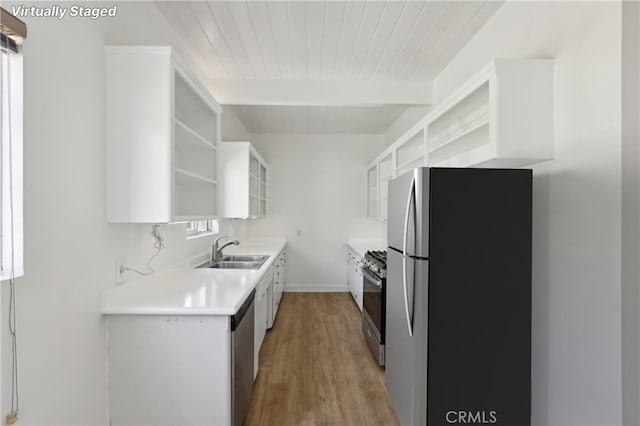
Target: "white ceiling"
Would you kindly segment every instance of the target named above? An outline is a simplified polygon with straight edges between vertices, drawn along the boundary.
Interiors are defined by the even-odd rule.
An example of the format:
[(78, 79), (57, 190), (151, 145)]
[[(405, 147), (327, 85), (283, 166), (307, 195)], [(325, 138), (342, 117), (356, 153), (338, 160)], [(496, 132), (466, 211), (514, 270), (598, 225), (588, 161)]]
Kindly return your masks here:
[[(221, 103), (255, 105), (341, 105), (333, 112), (312, 107), (294, 114), (291, 108), (274, 108), (260, 113), (256, 108), (234, 108), (247, 127), (268, 130), (271, 122), (277, 128), (286, 128), (286, 122), (265, 121), (266, 116), (287, 118), (283, 111), (302, 117), (317, 117), (306, 121), (314, 127), (326, 117), (326, 126), (331, 127), (333, 116), (336, 128), (349, 128), (344, 121), (344, 105), (366, 105), (368, 112), (360, 114), (351, 109), (348, 114), (356, 118), (363, 115), (385, 124), (400, 111), (383, 105), (430, 104), (432, 81), (445, 66), (502, 4), (502, 1), (354, 1), (156, 1), (157, 6), (177, 32), (192, 48), (191, 54), (197, 57), (207, 83)], [(345, 81), (357, 84), (360, 90), (345, 90)], [(285, 121), (299, 129), (299, 122)], [(366, 128), (374, 128), (379, 124), (371, 122)], [(371, 113), (374, 105), (379, 109), (379, 113)]]

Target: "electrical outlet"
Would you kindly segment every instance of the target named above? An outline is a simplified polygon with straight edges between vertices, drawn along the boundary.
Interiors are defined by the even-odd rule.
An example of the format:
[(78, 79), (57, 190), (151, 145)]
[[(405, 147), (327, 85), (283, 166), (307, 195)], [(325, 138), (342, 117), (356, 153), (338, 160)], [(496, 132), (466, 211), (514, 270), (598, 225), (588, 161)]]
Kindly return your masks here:
[(124, 267), (125, 263), (123, 258), (119, 258), (115, 263), (115, 282), (116, 284), (120, 284), (124, 282), (125, 280), (125, 272)]

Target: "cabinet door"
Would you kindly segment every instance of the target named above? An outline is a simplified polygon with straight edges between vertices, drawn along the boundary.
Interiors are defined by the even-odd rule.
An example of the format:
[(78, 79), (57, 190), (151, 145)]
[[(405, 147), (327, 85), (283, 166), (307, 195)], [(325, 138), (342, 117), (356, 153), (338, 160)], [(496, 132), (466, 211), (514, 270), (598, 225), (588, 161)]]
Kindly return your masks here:
[[(274, 315), (273, 310), (273, 303), (272, 303), (274, 296), (275, 291), (274, 290), (274, 281), (273, 278), (267, 289), (266, 295), (265, 297), (267, 306), (266, 323), (266, 328), (271, 329), (273, 325), (273, 319)], [(274, 276), (275, 278), (275, 271)]]
[(286, 283), (286, 252), (283, 252), (281, 256), (282, 260), (281, 265), (281, 280), (283, 288), (283, 290)]
[(276, 264), (276, 266), (274, 272), (274, 294), (276, 294), (280, 291), (281, 287), (281, 268), (280, 264)]
[(351, 253), (348, 253), (347, 256), (347, 286), (350, 292), (351, 288), (352, 265), (351, 258)]
[(349, 262), (349, 285), (348, 283), (349, 290), (357, 304), (356, 282), (357, 284), (357, 265), (355, 262), (355, 256), (351, 255)]
[(255, 338), (254, 345), (254, 380), (257, 375), (259, 366), (259, 354), (260, 348), (266, 333), (267, 325), (267, 304), (266, 289), (262, 289), (261, 294), (256, 297), (254, 324), (254, 332)]
[(357, 301), (360, 311), (362, 311), (363, 307), (363, 275), (362, 271), (360, 267), (358, 267), (357, 270), (357, 280), (355, 284), (356, 291), (357, 297)]

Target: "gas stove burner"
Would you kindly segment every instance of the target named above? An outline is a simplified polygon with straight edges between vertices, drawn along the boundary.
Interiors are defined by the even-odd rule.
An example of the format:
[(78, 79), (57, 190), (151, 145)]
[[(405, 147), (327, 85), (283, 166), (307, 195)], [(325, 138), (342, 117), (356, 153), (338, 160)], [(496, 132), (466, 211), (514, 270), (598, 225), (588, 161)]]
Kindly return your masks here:
[(386, 277), (386, 251), (366, 251), (363, 263), (365, 267), (366, 267), (380, 277)]
[(385, 265), (386, 265), (386, 258), (387, 254), (386, 251), (369, 251), (365, 254), (367, 254), (379, 262)]

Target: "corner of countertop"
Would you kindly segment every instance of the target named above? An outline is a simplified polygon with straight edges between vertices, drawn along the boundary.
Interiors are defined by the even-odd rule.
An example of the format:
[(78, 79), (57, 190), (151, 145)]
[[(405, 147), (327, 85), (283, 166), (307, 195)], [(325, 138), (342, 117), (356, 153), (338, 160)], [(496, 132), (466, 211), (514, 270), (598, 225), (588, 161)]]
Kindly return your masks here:
[(387, 246), (387, 241), (383, 239), (365, 238), (352, 238), (347, 241), (347, 246), (364, 258), (366, 251), (373, 250), (386, 250)]

